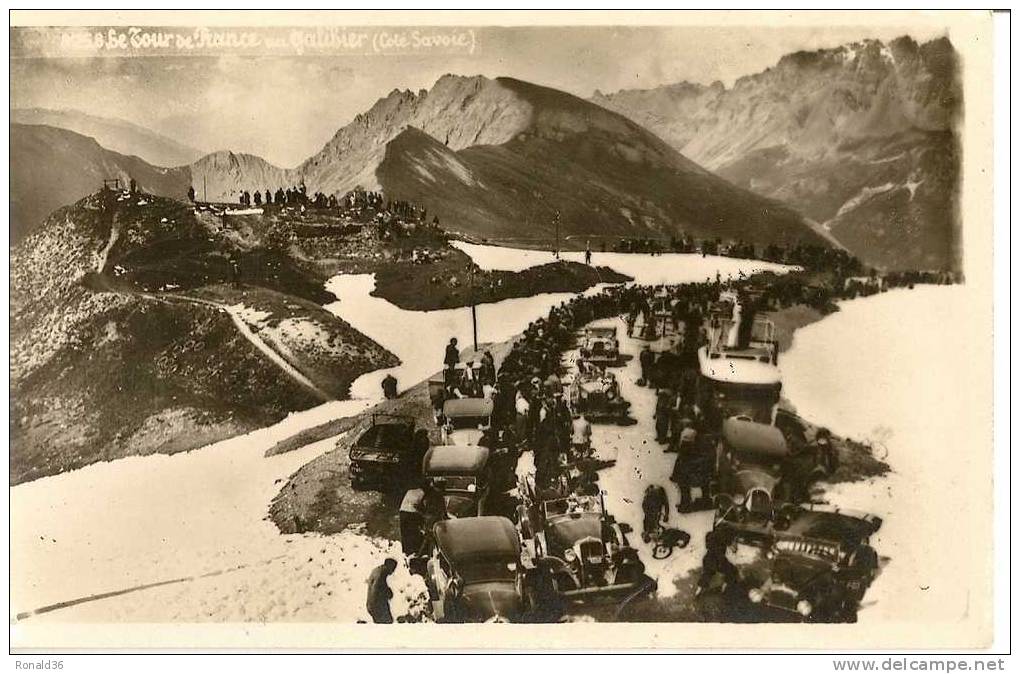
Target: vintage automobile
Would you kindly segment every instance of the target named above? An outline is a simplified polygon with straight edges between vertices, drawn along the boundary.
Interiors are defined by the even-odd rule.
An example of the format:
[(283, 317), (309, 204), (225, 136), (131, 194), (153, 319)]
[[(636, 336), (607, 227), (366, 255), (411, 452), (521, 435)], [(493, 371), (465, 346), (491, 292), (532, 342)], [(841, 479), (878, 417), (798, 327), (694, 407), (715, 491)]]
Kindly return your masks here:
[[(732, 314), (728, 319), (714, 314), (710, 323), (708, 344), (698, 349), (699, 385), (701, 399), (712, 415), (723, 419), (734, 416), (745, 416), (763, 423), (771, 423), (780, 395), (781, 377), (778, 365), (778, 345), (774, 324), (765, 317), (756, 316), (742, 304), (728, 294), (727, 299), (719, 303), (723, 307), (731, 307)], [(716, 308), (721, 312), (726, 309)]]
[(438, 411), (456, 427), (475, 426), (488, 426), (493, 408), (491, 399), (485, 397), (480, 377), (481, 369), (480, 363), (472, 363), (470, 371), (465, 363), (457, 365), (451, 378), (453, 391), (447, 391), (447, 374), (443, 372), (433, 376), (428, 381), (429, 393), (434, 409)]
[(443, 415), (455, 428), (469, 426), (486, 427), (490, 426), (493, 407), (492, 399), (469, 397), (467, 398), (452, 398), (444, 402), (443, 409)]
[(654, 589), (654, 581), (647, 577), (636, 550), (630, 546), (627, 535), (631, 530), (629, 525), (618, 522), (605, 511), (602, 493), (595, 495), (572, 495), (546, 500), (525, 498), (518, 511), (518, 526), (523, 544), (522, 561), (526, 568), (538, 570), (551, 579), (551, 585), (558, 598), (573, 602), (601, 598), (624, 597), (633, 593)]
[(730, 498), (719, 511), (733, 506), (750, 517), (772, 519), (775, 506), (781, 495), (777, 489), (782, 478), (784, 463), (791, 452), (782, 432), (774, 426), (740, 418), (730, 418), (723, 422), (720, 442), (717, 447), (716, 464), (716, 494)]
[(510, 622), (520, 620), (525, 613), (524, 571), (520, 562), (521, 544), (513, 523), (505, 517), (486, 516), (436, 522), (432, 532), (432, 552), (425, 566), (425, 578), (432, 607), (433, 618), (438, 622)]
[(614, 422), (623, 421), (628, 418), (630, 403), (621, 397), (619, 384), (614, 373), (589, 363), (580, 362), (576, 373), (567, 387), (568, 401), (572, 410), (585, 415), (590, 422)]
[(442, 496), (445, 512), (440, 515), (446, 518), (461, 518), (479, 516), (485, 513), (490, 487), (490, 450), (484, 447), (469, 445), (440, 445), (429, 448), (424, 457), (422, 464), (422, 474), (427, 488)]
[(454, 368), (454, 372), (450, 376), (445, 370), (435, 374), (429, 378), (428, 383), (429, 394), (433, 402), (445, 399), (445, 390), (448, 383), (461, 390), (467, 396), (481, 396), (481, 362), (471, 361), (470, 372), (467, 363), (458, 363)]
[(869, 543), (869, 537), (881, 527), (881, 518), (867, 514), (820, 505), (803, 506), (785, 505), (780, 510), (774, 522), (766, 525), (725, 520), (716, 526), (731, 527), (743, 541), (756, 541), (765, 551), (765, 563), (760, 573), (749, 573), (745, 575), (751, 585), (748, 594), (749, 601), (773, 609), (777, 609), (805, 620), (824, 622), (855, 621), (858, 607), (878, 568), (878, 555)]
[(403, 488), (420, 479), (420, 466), (429, 442), (427, 429), (418, 428), (413, 417), (378, 413), (372, 415), (369, 427), (358, 438), (349, 450), (351, 483), (356, 489), (372, 487), (384, 490)]
[(618, 365), (620, 356), (616, 326), (592, 326), (585, 329), (582, 333), (579, 352), (580, 359), (598, 365), (610, 367)]

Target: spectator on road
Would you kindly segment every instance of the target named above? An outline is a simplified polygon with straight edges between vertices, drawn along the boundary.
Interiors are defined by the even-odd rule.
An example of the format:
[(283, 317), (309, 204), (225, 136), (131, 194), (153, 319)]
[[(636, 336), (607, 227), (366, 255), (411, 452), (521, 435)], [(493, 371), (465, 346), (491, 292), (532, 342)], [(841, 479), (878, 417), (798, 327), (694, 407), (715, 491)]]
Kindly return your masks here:
[(374, 623), (379, 624), (392, 624), (393, 620), (390, 607), (390, 601), (393, 597), (393, 593), (387, 582), (388, 578), (396, 570), (397, 562), (391, 558), (386, 558), (382, 565), (373, 570), (369, 576), (366, 608)]

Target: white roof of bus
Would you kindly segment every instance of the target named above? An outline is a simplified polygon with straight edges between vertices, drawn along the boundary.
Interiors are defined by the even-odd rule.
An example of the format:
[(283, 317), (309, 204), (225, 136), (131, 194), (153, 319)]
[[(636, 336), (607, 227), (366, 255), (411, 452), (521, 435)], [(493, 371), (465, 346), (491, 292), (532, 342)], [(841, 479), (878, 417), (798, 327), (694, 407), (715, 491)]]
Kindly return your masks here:
[(708, 358), (707, 349), (703, 346), (698, 352), (701, 374), (710, 379), (724, 383), (740, 383), (752, 385), (773, 385), (781, 383), (781, 374), (778, 367), (770, 362), (763, 362), (756, 360), (727, 357), (724, 352), (719, 358)]

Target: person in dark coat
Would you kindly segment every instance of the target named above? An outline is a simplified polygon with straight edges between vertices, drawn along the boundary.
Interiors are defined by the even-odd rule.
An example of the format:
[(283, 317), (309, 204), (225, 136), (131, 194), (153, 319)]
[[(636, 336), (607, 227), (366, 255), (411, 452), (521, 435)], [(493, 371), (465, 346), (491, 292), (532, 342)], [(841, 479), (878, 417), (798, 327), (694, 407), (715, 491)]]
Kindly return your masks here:
[(452, 337), (446, 347), (444, 355), (445, 379), (447, 386), (452, 386), (455, 382), (455, 369), (460, 360), (459, 351), (456, 338)]
[(481, 359), (481, 369), (480, 373), (482, 384), (486, 384), (493, 385), (496, 381), (496, 368), (493, 356), (490, 351), (485, 351)]
[(641, 372), (641, 383), (644, 385), (649, 385), (653, 374), (653, 369), (655, 362), (655, 353), (651, 351), (650, 346), (646, 344), (639, 355), (639, 360)]
[(654, 412), (656, 439), (658, 443), (666, 443), (668, 439), (670, 420), (672, 413), (672, 409), (673, 397), (670, 391), (666, 389), (660, 389), (657, 394), (655, 413)]
[(733, 541), (733, 534), (725, 529), (713, 529), (706, 534), (705, 538), (706, 550), (702, 564), (702, 571), (694, 597), (700, 596), (713, 582), (717, 574), (722, 574), (724, 581), (721, 592), (725, 592), (729, 585), (739, 580), (739, 574), (737, 568), (726, 556), (726, 551)]
[(663, 486), (650, 484), (646, 488), (642, 501), (643, 521), (642, 540), (647, 544), (669, 518), (669, 507), (668, 496)]
[(382, 381), (381, 384), (385, 399), (393, 399), (397, 397), (397, 387), (398, 383), (396, 378), (391, 374), (387, 374)]
[(390, 601), (393, 597), (393, 593), (386, 580), (396, 570), (397, 562), (391, 558), (386, 558), (383, 564), (373, 570), (369, 576), (366, 608), (374, 623), (379, 624), (393, 624), (393, 619), (390, 608)]
[(680, 487), (680, 501), (678, 508), (682, 513), (691, 503), (691, 491), (690, 472), (692, 461), (695, 455), (695, 444), (697, 440), (697, 434), (689, 420), (681, 421), (683, 427), (675, 436), (671, 449), (678, 453), (670, 479)]

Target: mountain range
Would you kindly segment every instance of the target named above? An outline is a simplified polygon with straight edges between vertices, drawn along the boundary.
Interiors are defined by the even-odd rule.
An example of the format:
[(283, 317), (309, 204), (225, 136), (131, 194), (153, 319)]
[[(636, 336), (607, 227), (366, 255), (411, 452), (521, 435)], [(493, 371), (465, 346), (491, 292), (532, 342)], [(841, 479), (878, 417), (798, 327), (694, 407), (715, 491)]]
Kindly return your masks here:
[[(15, 217), (21, 230), (52, 209), (89, 193), (99, 185), (97, 173), (131, 174), (146, 192), (180, 198), (192, 184), (201, 200), (236, 202), (241, 191), (270, 190), (303, 182), (309, 192), (344, 193), (357, 187), (383, 191), (388, 197), (421, 203), (449, 229), (479, 238), (521, 242), (548, 241), (558, 229), (562, 236), (596, 237), (692, 235), (766, 243), (824, 243), (826, 238), (793, 209), (735, 186), (704, 169), (631, 120), (569, 94), (509, 78), (446, 76), (439, 79), (430, 91), (394, 91), (336, 133), (322, 150), (295, 168), (283, 169), (252, 155), (220, 151), (183, 166), (167, 169), (138, 165), (139, 159), (111, 152), (81, 136), (43, 126), (12, 125), (12, 143), (27, 150), (12, 154), (12, 165), (34, 165), (14, 193)], [(37, 187), (62, 182), (69, 163), (61, 158), (75, 148), (74, 164), (87, 167), (82, 176), (58, 190)]]
[(43, 125), (10, 124), (10, 128), (10, 240), (13, 245), (25, 238), (52, 212), (61, 207), (75, 202), (98, 189), (106, 179), (118, 179), (126, 187), (132, 177), (144, 191), (176, 198), (186, 198), (191, 172), (183, 168), (164, 168), (155, 166), (136, 156), (121, 154), (105, 148), (94, 139), (66, 129)]
[(41, 108), (20, 108), (11, 110), (10, 122), (20, 124), (44, 125), (66, 129), (93, 138), (103, 147), (118, 153), (136, 156), (155, 166), (172, 167), (189, 164), (204, 156), (206, 152), (189, 146), (144, 127), (119, 119), (91, 115), (80, 111), (65, 109), (57, 110)]
[(960, 150), (954, 130), (963, 110), (957, 53), (947, 38), (919, 44), (907, 36), (885, 43), (873, 39), (836, 48), (789, 54), (765, 71), (738, 79), (730, 89), (718, 82), (707, 85), (684, 82), (661, 87), (604, 94), (596, 91), (590, 101), (623, 114), (655, 133), (686, 156), (736, 184), (789, 205), (820, 224), (860, 258), (884, 268), (957, 268), (959, 263), (958, 199)]
[[(118, 136), (127, 155), (65, 127), (12, 124), (12, 241), (18, 240), (48, 213), (95, 190), (103, 177), (133, 177), (146, 192), (182, 199), (191, 184), (201, 200), (236, 202), (241, 192), (305, 184), (308, 192), (343, 193), (358, 187), (424, 205), (447, 228), (482, 240), (544, 246), (555, 234), (599, 243), (599, 237), (664, 237), (680, 233), (764, 243), (839, 243), (869, 263), (882, 268), (952, 268), (960, 258), (957, 205), (960, 151), (954, 131), (962, 105), (956, 53), (946, 38), (920, 45), (907, 37), (887, 43), (872, 40), (832, 49), (790, 54), (761, 73), (740, 78), (732, 87), (683, 83), (656, 88), (595, 95), (588, 101), (557, 90), (509, 78), (442, 76), (429, 91), (395, 90), (336, 132), (320, 151), (294, 168), (281, 168), (253, 155), (222, 150), (167, 169), (141, 158), (141, 148)], [(40, 121), (62, 122), (34, 112)]]

